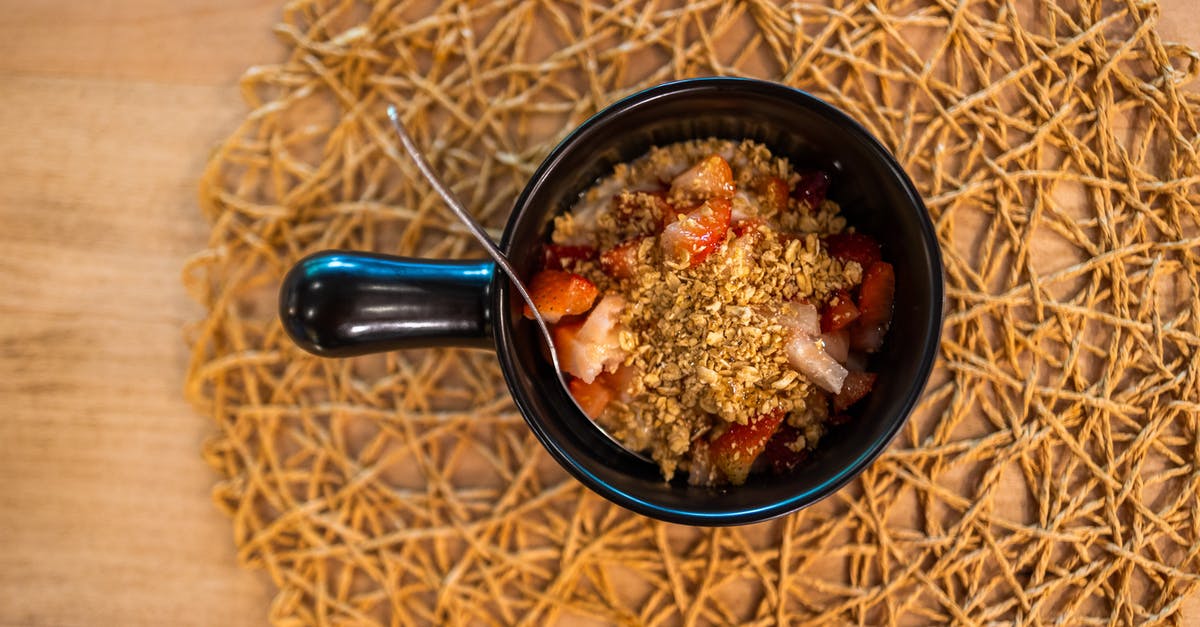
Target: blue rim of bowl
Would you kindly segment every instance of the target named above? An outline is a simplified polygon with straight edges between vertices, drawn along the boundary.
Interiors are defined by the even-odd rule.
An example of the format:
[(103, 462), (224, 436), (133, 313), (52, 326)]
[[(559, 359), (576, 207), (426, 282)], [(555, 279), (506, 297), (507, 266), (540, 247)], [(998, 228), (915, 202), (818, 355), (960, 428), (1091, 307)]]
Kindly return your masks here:
[(734, 77), (704, 77), (663, 83), (640, 91), (619, 100), (590, 117), (559, 142), (531, 177), (516, 202), (504, 231), (499, 248), (507, 252), (517, 219), (533, 191), (539, 188), (568, 149), (593, 126), (610, 117), (633, 107), (647, 106), (659, 98), (697, 91), (751, 92), (773, 97), (796, 99), (799, 104), (845, 127), (876, 154), (904, 189), (914, 210), (918, 211), (931, 273), (936, 279), (931, 287), (931, 309), (936, 313), (929, 318), (926, 330), (929, 339), (918, 362), (919, 373), (890, 429), (837, 474), (816, 487), (760, 507), (711, 512), (699, 512), (657, 505), (610, 484), (592, 473), (564, 451), (530, 415), (536, 413), (508, 374), (519, 368), (506, 349), (506, 330), (512, 323), (509, 309), (505, 304), (509, 297), (507, 281), (497, 273), (493, 295), (496, 316), (493, 330), (497, 351), (511, 395), (530, 429), (558, 463), (585, 486), (612, 502), (640, 514), (668, 522), (701, 526), (730, 526), (756, 523), (792, 513), (816, 503), (839, 490), (862, 472), (885, 451), (907, 421), (927, 385), (939, 349), (945, 304), (944, 268), (935, 230), (922, 198), (909, 177), (888, 149), (860, 124), (836, 107), (806, 92), (774, 82)]

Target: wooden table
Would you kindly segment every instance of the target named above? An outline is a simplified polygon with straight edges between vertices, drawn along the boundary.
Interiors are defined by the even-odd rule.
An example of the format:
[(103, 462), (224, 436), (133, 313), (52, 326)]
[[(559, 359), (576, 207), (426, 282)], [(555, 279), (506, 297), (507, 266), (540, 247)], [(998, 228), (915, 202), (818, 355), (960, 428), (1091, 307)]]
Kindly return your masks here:
[[(216, 476), (200, 459), (199, 450), (212, 425), (183, 401), (180, 391), (188, 353), (180, 328), (203, 313), (183, 291), (178, 278), (184, 259), (204, 245), (207, 228), (197, 209), (195, 184), (209, 151), (246, 112), (235, 85), (246, 67), (278, 60), (284, 52), (269, 31), (280, 11), (277, 0), (40, 0), (36, 2), (6, 1), (0, 13), (0, 225), (0, 549), (0, 625), (166, 624), (247, 625), (264, 623), (273, 588), (264, 575), (237, 568), (229, 523), (211, 503), (209, 493)], [(1200, 16), (1191, 0), (1163, 0), (1163, 38), (1200, 47)], [(1189, 622), (1200, 625), (1200, 598), (1184, 608)]]

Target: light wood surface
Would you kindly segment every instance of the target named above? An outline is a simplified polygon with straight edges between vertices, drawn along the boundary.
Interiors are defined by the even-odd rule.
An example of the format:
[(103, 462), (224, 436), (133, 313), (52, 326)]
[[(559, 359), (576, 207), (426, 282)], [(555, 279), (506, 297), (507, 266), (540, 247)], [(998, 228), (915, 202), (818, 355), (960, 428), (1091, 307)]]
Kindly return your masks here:
[[(200, 461), (199, 450), (212, 425), (183, 401), (180, 392), (187, 356), (181, 328), (202, 314), (178, 283), (183, 259), (204, 245), (207, 228), (196, 207), (195, 184), (210, 148), (246, 113), (235, 85), (247, 66), (279, 60), (284, 51), (270, 33), (280, 8), (276, 0), (115, 0), (111, 2), (0, 0), (0, 325), (0, 625), (248, 625), (264, 623), (273, 588), (265, 576), (238, 568), (228, 521), (212, 505), (209, 494), (216, 475)], [(1164, 38), (1200, 46), (1200, 16), (1191, 0), (1162, 0)], [(1200, 601), (1185, 605), (1185, 622), (1200, 625)]]

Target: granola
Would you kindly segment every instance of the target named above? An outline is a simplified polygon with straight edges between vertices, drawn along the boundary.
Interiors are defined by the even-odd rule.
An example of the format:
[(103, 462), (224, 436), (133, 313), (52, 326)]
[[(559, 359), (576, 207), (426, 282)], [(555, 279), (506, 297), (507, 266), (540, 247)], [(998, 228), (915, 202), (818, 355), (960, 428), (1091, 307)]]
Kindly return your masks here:
[[(547, 251), (547, 269), (537, 277), (550, 286), (533, 295), (540, 312), (563, 316), (554, 331), (564, 369), (573, 376), (571, 391), (590, 416), (629, 448), (649, 452), (667, 479), (686, 469), (695, 484), (743, 483), (756, 459), (783, 471), (795, 466), (818, 441), (831, 417), (831, 403), (840, 413), (868, 392), (875, 376), (862, 371), (862, 353), (878, 349), (891, 315), (892, 267), (879, 259), (877, 243), (848, 229), (836, 203), (823, 197), (829, 177), (819, 172), (800, 172), (758, 142), (703, 139), (656, 147), (639, 159), (621, 165), (583, 194), (572, 211), (556, 218)], [(583, 279), (596, 287), (583, 301), (564, 296)]]

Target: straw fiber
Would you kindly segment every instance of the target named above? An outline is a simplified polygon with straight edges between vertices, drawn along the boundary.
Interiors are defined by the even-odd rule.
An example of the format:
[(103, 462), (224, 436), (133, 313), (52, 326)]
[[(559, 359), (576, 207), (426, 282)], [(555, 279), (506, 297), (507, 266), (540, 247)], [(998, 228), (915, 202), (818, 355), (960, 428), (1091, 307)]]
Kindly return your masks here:
[[(279, 589), (269, 613), (276, 624), (1044, 624), (1174, 623), (1200, 575), (1200, 338), (1198, 100), (1183, 89), (1200, 68), (1195, 52), (1162, 42), (1154, 29), (1159, 10), (1153, 0), (1037, 2), (1010, 0), (827, 0), (780, 5), (764, 1), (669, 3), (620, 1), (358, 2), (288, 2), (276, 31), (290, 49), (284, 62), (250, 68), (241, 83), (249, 115), (212, 156), (199, 190), (212, 239), (185, 269), (185, 282), (209, 313), (188, 331), (194, 350), (186, 392), (215, 422), (203, 454), (219, 475), (214, 500), (229, 515), (242, 564), (267, 572)], [(418, 142), (471, 210), (495, 230), (527, 178), (555, 141), (597, 109), (642, 87), (677, 78), (715, 74), (760, 76), (806, 89), (858, 118), (900, 158), (926, 199), (946, 256), (949, 309), (937, 368), (913, 419), (883, 458), (850, 487), (805, 512), (756, 526), (712, 530), (671, 526), (636, 516), (585, 491), (548, 458), (513, 409), (492, 354), (465, 350), (422, 350), (347, 360), (313, 359), (287, 341), (275, 316), (275, 291), (284, 272), (303, 254), (333, 247), (435, 257), (483, 256), (397, 150), (383, 120), (385, 103), (399, 103)]]

